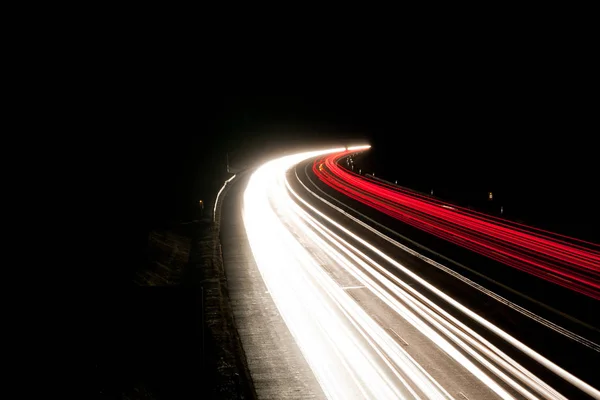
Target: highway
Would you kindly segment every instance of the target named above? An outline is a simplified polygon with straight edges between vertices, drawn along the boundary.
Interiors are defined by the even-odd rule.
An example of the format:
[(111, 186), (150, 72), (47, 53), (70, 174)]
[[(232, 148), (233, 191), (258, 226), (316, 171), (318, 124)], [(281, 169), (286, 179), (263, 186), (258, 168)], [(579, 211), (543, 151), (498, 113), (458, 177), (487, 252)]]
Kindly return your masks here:
[[(599, 362), (598, 330), (593, 309), (597, 309), (594, 250), (586, 244), (563, 241), (559, 247), (536, 242), (536, 254), (523, 261), (522, 241), (519, 255), (508, 231), (489, 233), (507, 240), (488, 254), (473, 247), (465, 249), (453, 242), (460, 229), (445, 237), (389, 212), (398, 199), (386, 198), (388, 192), (378, 192), (380, 207), (374, 207), (352, 190), (363, 183), (362, 192), (374, 193), (381, 184), (357, 175), (343, 184), (337, 164), (364, 147), (293, 154), (268, 162), (252, 173), (244, 189), (241, 214), (252, 258), (271, 300), (326, 398), (351, 399), (441, 398), (452, 399), (525, 398), (529, 399), (600, 398), (595, 368)], [(569, 269), (558, 269), (551, 279), (541, 279), (542, 254), (550, 254), (569, 262)], [(414, 216), (437, 218), (438, 224), (450, 220), (439, 212), (456, 212), (441, 206), (436, 209), (420, 209)], [(510, 248), (522, 263), (494, 259), (493, 255)]]
[(421, 230), (517, 269), (585, 295), (600, 301), (600, 245), (590, 243), (519, 224), (457, 206), (450, 205), (431, 197), (394, 185), (364, 177), (339, 165), (338, 161), (345, 161), (349, 165), (352, 161), (351, 152), (342, 152), (318, 159), (313, 165), (313, 172), (322, 181), (348, 196)]

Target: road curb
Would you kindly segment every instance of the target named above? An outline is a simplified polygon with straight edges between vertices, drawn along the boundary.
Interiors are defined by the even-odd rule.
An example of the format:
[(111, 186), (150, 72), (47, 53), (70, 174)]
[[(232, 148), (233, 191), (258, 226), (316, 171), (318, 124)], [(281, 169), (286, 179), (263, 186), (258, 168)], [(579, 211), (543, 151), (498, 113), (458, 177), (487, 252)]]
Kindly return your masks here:
[[(217, 339), (217, 345), (223, 347), (225, 356), (218, 362), (218, 372), (221, 376), (217, 385), (215, 394), (220, 398), (230, 398), (243, 399), (256, 399), (257, 396), (249, 370), (245, 353), (238, 332), (230, 300), (224, 266), (220, 236), (221, 208), (224, 200), (230, 187), (247, 173), (243, 172), (234, 176), (224, 183), (214, 203), (211, 229), (212, 239), (214, 244), (211, 260), (213, 273), (216, 277), (216, 282), (218, 292), (217, 296), (207, 290), (206, 303), (202, 305), (208, 310), (218, 307), (219, 312), (211, 315), (207, 313), (205, 324), (208, 328), (210, 334)], [(225, 330), (226, 334), (224, 338), (219, 328)]]

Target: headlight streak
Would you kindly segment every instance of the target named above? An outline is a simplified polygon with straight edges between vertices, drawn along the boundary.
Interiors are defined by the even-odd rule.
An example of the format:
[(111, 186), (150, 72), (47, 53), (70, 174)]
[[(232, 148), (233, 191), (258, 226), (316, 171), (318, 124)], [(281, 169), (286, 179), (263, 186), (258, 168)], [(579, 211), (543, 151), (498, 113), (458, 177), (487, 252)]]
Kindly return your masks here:
[[(377, 353), (396, 376), (417, 399), (417, 394), (413, 391), (408, 383), (397, 371), (401, 371), (404, 375), (408, 376), (413, 385), (417, 386), (429, 398), (453, 398), (450, 394), (438, 383), (404, 350), (361, 308), (336, 284), (332, 280), (327, 293), (334, 293), (339, 299), (338, 303), (343, 313), (353, 324), (370, 344)], [(326, 251), (331, 258), (348, 270), (352, 268), (350, 261), (334, 249), (305, 224), (300, 225), (304, 234), (319, 245), (320, 249)], [(315, 228), (314, 223), (302, 209), (298, 208), (296, 210), (302, 219)], [(317, 226), (316, 231), (323, 233)], [(391, 364), (389, 360), (393, 361), (395, 365)]]
[[(411, 382), (420, 387), (418, 388), (427, 394), (427, 398), (435, 398), (436, 394), (433, 390), (439, 390), (440, 393), (444, 393), (447, 397), (452, 397), (421, 367), (378, 325), (371, 318), (367, 316), (369, 322), (363, 322), (366, 326), (364, 331), (375, 340), (379, 348), (385, 349), (387, 358), (395, 362), (395, 366), (388, 364), (394, 371), (398, 369), (411, 377)], [(306, 234), (310, 236), (321, 248), (331, 252), (331, 257), (335, 260), (373, 292), (379, 295), (373, 285), (371, 280), (365, 279), (365, 275), (357, 271), (348, 260), (338, 253), (331, 246), (310, 230), (306, 230)], [(415, 325), (419, 323), (417, 318), (411, 313), (398, 308), (391, 304), (389, 298), (381, 297), (384, 302), (398, 313), (402, 317)], [(327, 237), (326, 233), (307, 218), (307, 222), (318, 232)], [(459, 353), (454, 354), (460, 363), (469, 363), (471, 362)], [(488, 379), (488, 383), (496, 386), (499, 391), (503, 394), (502, 398), (512, 398), (492, 381)], [(346, 249), (342, 250), (356, 262), (360, 263), (362, 261), (352, 254)], [(362, 309), (358, 308), (355, 312), (361, 316), (366, 315)], [(412, 373), (416, 369), (424, 376), (420, 377)], [(327, 238), (337, 246), (340, 246), (338, 242), (330, 237)], [(349, 315), (345, 312), (349, 319), (360, 320), (358, 317)], [(420, 325), (417, 329), (430, 329), (424, 325)], [(402, 360), (402, 356), (406, 358), (409, 362)]]
[[(301, 181), (296, 172), (296, 177), (299, 182), (311, 195), (351, 220), (402, 250), (410, 254), (447, 273), (505, 305), (559, 333), (596, 351), (600, 351), (600, 345), (590, 340), (572, 332), (518, 305), (474, 282), (451, 269), (415, 251), (399, 242), (380, 232), (359, 219), (348, 213), (312, 191)], [(558, 313), (576, 322), (585, 326), (589, 326), (582, 322), (565, 315), (553, 309), (548, 307), (544, 304), (521, 293), (513, 290), (514, 292), (531, 301), (556, 313)], [(415, 242), (408, 238), (401, 236), (406, 240), (419, 247), (424, 248), (431, 253), (444, 258), (442, 255)], [(377, 225), (383, 227), (382, 225), (352, 208), (347, 206), (351, 210), (357, 214)], [(492, 282), (506, 289), (512, 290), (501, 283), (487, 278)], [(319, 191), (333, 200), (340, 203), (338, 200), (328, 195), (319, 188), (315, 186)], [(472, 272), (477, 273), (471, 269), (461, 266)], [(308, 175), (309, 181), (314, 184)]]
[[(379, 349), (373, 338), (381, 339), (381, 335), (386, 333), (355, 303), (347, 293), (320, 269), (312, 272), (321, 275), (320, 280), (321, 285), (339, 308), (342, 313), (355, 328), (364, 339), (381, 358), (384, 363), (389, 367), (391, 372), (400, 380), (411, 395), (415, 398), (420, 398), (410, 385), (395, 369), (389, 360), (389, 351), (387, 351), (387, 356)], [(376, 362), (371, 361), (374, 368), (370, 373), (371, 377), (362, 376), (354, 378), (363, 380), (363, 387), (369, 386), (370, 390), (377, 389), (377, 380), (383, 380), (388, 387), (394, 388), (393, 382), (384, 376), (390, 374), (376, 366)], [(453, 398), (450, 396), (446, 397), (440, 396), (438, 394), (425, 391), (427, 398)], [(412, 383), (421, 377), (415, 377), (413, 372), (414, 370), (404, 371), (409, 377)], [(396, 389), (391, 398), (396, 398), (403, 397)], [(376, 398), (380, 398), (384, 394), (371, 393)], [(299, 224), (305, 232), (310, 232), (307, 227)], [(359, 341), (354, 340), (355, 346), (360, 346)], [(378, 376), (374, 376), (373, 372), (376, 372)], [(344, 261), (338, 258), (339, 263)], [(337, 334), (335, 338), (340, 338)]]
[[(348, 322), (344, 321), (328, 300), (316, 287), (324, 282), (314, 283), (315, 277), (322, 280), (324, 273), (320, 267), (284, 226), (271, 207), (269, 196), (276, 202), (281, 212), (285, 212), (286, 203), (277, 201), (285, 191), (283, 183), (277, 185), (276, 179), (281, 178), (281, 171), (301, 160), (296, 156), (277, 160), (262, 167), (252, 176), (244, 195), (243, 217), (251, 247), (261, 274), (281, 314), (327, 396), (340, 399), (355, 398), (392, 399), (401, 397), (396, 389), (388, 384), (366, 353), (367, 349), (355, 345), (357, 338), (348, 331)], [(279, 193), (269, 193), (274, 188), (280, 188)]]
[[(331, 398), (422, 398), (453, 398), (450, 394), (391, 337), (320, 265), (313, 256), (319, 251), (340, 266), (380, 299), (462, 365), (502, 398), (513, 398), (510, 394), (453, 346), (448, 340), (429, 326), (433, 327), (526, 398), (537, 398), (528, 388), (547, 398), (564, 399), (564, 397), (411, 287), (328, 228), (301, 207), (300, 203), (345, 234), (399, 269), (462, 312), (488, 328), (566, 379), (575, 378), (562, 369), (567, 378), (552, 368), (552, 363), (533, 351), (511, 337), (461, 305), (310, 205), (294, 192), (285, 178), (286, 171), (301, 160), (346, 149), (335, 149), (327, 151), (303, 153), (274, 160), (260, 167), (251, 177), (244, 195), (243, 218), (251, 248), (261, 275), (280, 313), (327, 396)], [(529, 387), (524, 387), (493, 364), (500, 366)], [(581, 389), (597, 398), (598, 392), (589, 385)], [(312, 249), (307, 250), (300, 240)], [(551, 364), (544, 364), (539, 357)]]
[[(312, 211), (349, 236), (421, 284), (429, 290), (465, 314), (532, 358), (545, 367), (591, 396), (600, 400), (600, 391), (566, 371), (505, 332), (455, 300), (391, 258), (372, 245), (350, 231), (315, 208), (295, 193), (288, 183), (288, 188), (295, 198)], [(384, 274), (408, 291), (438, 313), (451, 321), (472, 336), (478, 337), (476, 333), (447, 313), (424, 296), (385, 269), (379, 266)], [(483, 338), (479, 337), (479, 341), (486, 344), (494, 353), (499, 354), (506, 360), (511, 360), (494, 346)], [(540, 381), (540, 385), (549, 386)], [(527, 371), (529, 376), (534, 377), (531, 373)], [(374, 261), (373, 265), (378, 266)], [(520, 369), (524, 370), (520, 365)]]
[(349, 152), (350, 151), (354, 151), (367, 150), (371, 148), (371, 146), (369, 145), (363, 145), (359, 146), (354, 146), (348, 147)]
[[(409, 296), (381, 274), (370, 267), (371, 265), (414, 295), (418, 292), (345, 241), (300, 209), (307, 219), (312, 219), (311, 224), (315, 230), (325, 236), (337, 247), (365, 269), (379, 281), (380, 285), (349, 263), (340, 263), (385, 303), (442, 349), (451, 357), (466, 368), (503, 399), (512, 398), (508, 393), (469, 360), (460, 353), (446, 340), (422, 321), (426, 320), (441, 331), (461, 348), (529, 400), (538, 398), (496, 367), (463, 341), (449, 331), (449, 329), (461, 336), (475, 348), (515, 375), (542, 394), (546, 398), (565, 399), (563, 396), (530, 374), (513, 360), (509, 358), (488, 342), (462, 324), (458, 324), (459, 328), (446, 323), (445, 318), (450, 319), (454, 324), (458, 322), (440, 308), (429, 302), (428, 307), (434, 306), (435, 312), (442, 314), (444, 319), (416, 301)], [(327, 218), (324, 214), (313, 208), (296, 194), (288, 184), (288, 190), (301, 202), (322, 217)], [(414, 312), (409, 310), (384, 291), (382, 285), (410, 306)], [(465, 335), (460, 329), (467, 330), (471, 337)], [(484, 343), (488, 348), (483, 347), (479, 342)], [(353, 254), (359, 254), (360, 258)], [(421, 300), (427, 299), (422, 296)]]

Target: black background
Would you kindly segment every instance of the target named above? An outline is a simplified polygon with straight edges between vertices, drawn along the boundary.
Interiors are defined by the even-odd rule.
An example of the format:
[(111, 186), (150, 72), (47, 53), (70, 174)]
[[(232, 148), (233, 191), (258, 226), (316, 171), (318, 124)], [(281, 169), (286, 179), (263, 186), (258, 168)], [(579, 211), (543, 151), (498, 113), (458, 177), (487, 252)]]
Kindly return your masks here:
[[(225, 167), (225, 155), (269, 147), (284, 149), (313, 144), (317, 147), (332, 143), (367, 142), (373, 146), (364, 163), (380, 176), (426, 192), (430, 187), (450, 198), (465, 202), (493, 191), (498, 201), (505, 201), (505, 210), (522, 219), (573, 235), (598, 240), (594, 224), (598, 217), (596, 198), (597, 172), (595, 138), (598, 126), (597, 118), (582, 82), (564, 87), (540, 78), (530, 82), (528, 77), (518, 77), (507, 86), (491, 78), (476, 88), (461, 81), (460, 85), (430, 82), (409, 91), (392, 86), (375, 85), (371, 87), (320, 87), (314, 82), (301, 90), (291, 84), (289, 94), (271, 93), (239, 85), (232, 94), (225, 88), (190, 83), (185, 79), (163, 86), (142, 80), (130, 89), (131, 96), (119, 111), (121, 118), (111, 116), (100, 141), (115, 151), (98, 166), (102, 173), (109, 172), (108, 186), (117, 222), (128, 226), (139, 249), (144, 247), (148, 229), (165, 225), (167, 220), (189, 220), (199, 198), (210, 203), (216, 192), (215, 177), (221, 177)], [(111, 105), (105, 112), (112, 113), (115, 107)]]
[[(95, 154), (90, 174), (84, 179), (92, 184), (84, 199), (93, 198), (98, 205), (84, 211), (86, 225), (98, 220), (100, 226), (89, 239), (85, 259), (101, 260), (90, 281), (97, 289), (95, 302), (98, 306), (94, 362), (103, 368), (101, 387), (121, 388), (160, 377), (173, 381), (166, 386), (181, 388), (183, 399), (187, 387), (176, 382), (193, 380), (196, 369), (184, 367), (195, 360), (180, 356), (199, 344), (193, 335), (194, 295), (181, 290), (165, 291), (114, 290), (115, 286), (131, 288), (134, 271), (146, 263), (148, 232), (177, 220), (189, 220), (199, 199), (212, 200), (221, 182), (216, 178), (224, 172), (226, 153), (266, 147), (279, 148), (366, 141), (373, 146), (363, 162), (378, 175), (421, 190), (434, 189), (466, 202), (491, 190), (506, 204), (507, 213), (571, 234), (598, 240), (596, 137), (598, 130), (593, 67), (584, 53), (533, 52), (527, 44), (517, 51), (476, 46), (465, 52), (427, 48), (415, 55), (389, 46), (368, 55), (348, 51), (344, 57), (325, 51), (332, 63), (311, 52), (284, 57), (277, 51), (267, 52), (267, 59), (242, 43), (225, 51), (227, 58), (207, 52), (205, 48), (155, 40), (142, 46), (135, 40), (110, 51), (108, 57), (93, 57), (94, 69), (80, 89), (94, 100), (77, 106), (77, 121), (91, 144), (83, 156)], [(177, 344), (172, 351), (154, 355), (147, 351), (162, 334)], [(183, 364), (170, 376), (157, 366), (168, 362)], [(150, 370), (133, 377), (130, 371), (145, 366)], [(173, 332), (178, 329), (190, 337), (180, 337)], [(374, 55), (389, 54), (384, 60)]]
[(167, 135), (156, 132), (150, 142), (147, 162), (154, 203), (147, 214), (150, 219), (184, 210), (198, 198), (208, 198), (211, 194), (203, 191), (203, 183), (214, 169), (223, 168), (225, 152), (253, 151), (258, 146), (281, 145), (293, 148), (304, 143), (317, 146), (334, 141), (345, 143), (365, 141), (373, 146), (366, 162), (382, 175), (416, 188), (432, 187), (463, 200), (464, 194), (494, 192), (498, 199), (505, 198), (507, 210), (517, 209), (526, 221), (530, 215), (534, 221), (546, 220), (557, 227), (574, 221), (587, 226), (598, 214), (595, 205), (596, 166), (595, 133), (597, 122), (587, 96), (576, 88), (549, 88), (545, 82), (519, 89), (527, 81), (521, 80), (504, 89), (491, 82), (485, 92), (475, 94), (464, 88), (449, 89), (425, 98), (418, 94), (394, 97), (395, 92), (371, 90), (330, 92), (325, 90), (291, 95), (264, 95), (253, 93), (225, 96), (218, 94), (206, 97), (194, 107), (187, 105), (159, 110), (165, 120), (158, 124)]

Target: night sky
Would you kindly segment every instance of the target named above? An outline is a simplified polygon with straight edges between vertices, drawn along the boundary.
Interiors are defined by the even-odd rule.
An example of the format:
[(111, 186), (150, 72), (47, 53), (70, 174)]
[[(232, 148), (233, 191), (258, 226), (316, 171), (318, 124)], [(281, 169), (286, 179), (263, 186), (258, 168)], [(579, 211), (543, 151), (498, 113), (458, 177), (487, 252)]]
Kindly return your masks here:
[[(600, 242), (597, 226), (598, 219), (596, 140), (598, 121), (588, 77), (578, 66), (568, 69), (551, 64), (529, 66), (519, 63), (491, 67), (482, 61), (466, 69), (443, 58), (426, 65), (383, 66), (372, 60), (366, 69), (349, 63), (322, 69), (317, 58), (302, 58), (311, 64), (310, 73), (294, 59), (278, 61), (265, 70), (253, 66), (252, 59), (240, 55), (225, 69), (213, 64), (212, 56), (199, 63), (191, 48), (178, 49), (177, 54), (146, 49), (140, 58), (135, 43), (124, 47), (123, 58), (102, 66), (93, 77), (94, 87), (84, 89), (98, 96), (93, 105), (80, 104), (78, 131), (86, 132), (90, 126), (92, 139), (81, 155), (99, 154), (91, 175), (84, 176), (94, 188), (86, 195), (100, 203), (82, 214), (83, 223), (105, 225), (91, 241), (85, 256), (102, 260), (93, 272), (93, 285), (98, 288), (97, 305), (104, 329), (98, 337), (114, 331), (116, 336), (130, 315), (121, 309), (131, 295), (111, 290), (116, 286), (131, 286), (135, 270), (147, 263), (148, 232), (177, 222), (190, 220), (199, 198), (210, 205), (225, 176), (225, 153), (304, 147), (367, 141), (373, 147), (362, 161), (377, 175), (419, 190), (433, 189), (454, 199), (469, 202), (490, 190), (506, 204), (507, 213), (568, 233)], [(168, 304), (180, 304), (174, 300), (164, 306), (166, 316), (172, 312)]]
[(411, 65), (411, 72), (388, 67), (380, 70), (374, 65), (367, 69), (343, 67), (305, 70), (289, 61), (282, 63), (278, 74), (272, 69), (209, 66), (208, 70), (180, 55), (170, 58), (163, 56), (134, 61), (97, 78), (99, 89), (103, 94), (92, 124), (98, 127), (97, 144), (107, 155), (98, 169), (104, 176), (101, 183), (109, 188), (104, 195), (117, 212), (109, 212), (113, 224), (132, 234), (124, 241), (132, 244), (137, 258), (143, 253), (148, 231), (174, 220), (189, 220), (199, 199), (211, 202), (225, 169), (225, 153), (314, 145), (367, 140), (373, 147), (365, 161), (379, 176), (425, 191), (430, 187), (454, 197), (480, 195), (490, 190), (507, 202), (506, 211), (519, 211), (522, 218), (545, 222), (549, 227), (599, 240), (594, 226), (598, 216), (595, 197), (596, 171), (594, 137), (598, 131), (597, 113), (589, 99), (591, 90), (581, 69), (550, 68), (546, 65), (480, 65), (481, 69)]
[(181, 202), (190, 202), (197, 197), (209, 197), (202, 184), (211, 173), (223, 168), (225, 152), (241, 152), (267, 147), (293, 148), (304, 143), (317, 146), (331, 142), (351, 143), (365, 140), (374, 147), (366, 161), (381, 175), (418, 188), (431, 186), (452, 194), (494, 191), (499, 196), (505, 196), (512, 206), (526, 205), (525, 212), (547, 213), (550, 209), (557, 220), (577, 219), (584, 224), (594, 217), (594, 199), (595, 154), (591, 107), (565, 90), (548, 92), (538, 87), (512, 94), (510, 90), (499, 92), (490, 87), (489, 94), (449, 92), (445, 95), (401, 96), (395, 97), (373, 91), (329, 93), (319, 92), (293, 96), (237, 95), (209, 97), (195, 113), (192, 106), (173, 110), (174, 115), (164, 122), (165, 129), (173, 133), (154, 139), (150, 160), (158, 178), (166, 185), (178, 195), (168, 197), (164, 210), (169, 213), (169, 208), (185, 208)]

